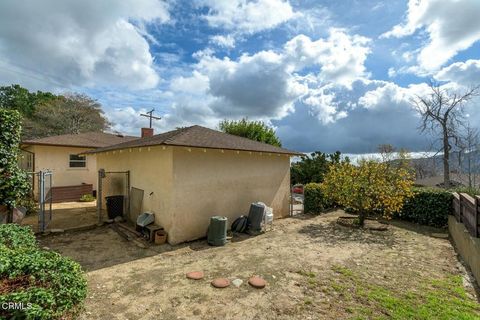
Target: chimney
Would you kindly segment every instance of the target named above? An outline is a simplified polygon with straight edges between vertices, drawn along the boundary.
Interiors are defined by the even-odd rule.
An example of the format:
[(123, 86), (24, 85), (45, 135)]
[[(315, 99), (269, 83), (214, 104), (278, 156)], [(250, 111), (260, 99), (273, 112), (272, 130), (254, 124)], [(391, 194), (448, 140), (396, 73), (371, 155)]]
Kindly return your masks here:
[(141, 128), (141, 137), (143, 138), (148, 137), (152, 137), (154, 133), (154, 129), (152, 128)]

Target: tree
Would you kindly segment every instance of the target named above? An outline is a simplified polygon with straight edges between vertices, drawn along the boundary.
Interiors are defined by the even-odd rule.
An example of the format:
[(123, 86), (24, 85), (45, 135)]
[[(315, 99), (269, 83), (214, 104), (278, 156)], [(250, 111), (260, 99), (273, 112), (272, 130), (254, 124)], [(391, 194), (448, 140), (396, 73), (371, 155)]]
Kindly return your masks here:
[(292, 184), (296, 184), (321, 183), (323, 180), (331, 165), (341, 163), (342, 161), (349, 162), (349, 158), (342, 159), (340, 151), (331, 154), (323, 153), (319, 151), (316, 151), (307, 156), (302, 156), (300, 161), (293, 163), (291, 167), (291, 180)]
[(21, 129), (21, 114), (16, 110), (0, 109), (0, 196), (0, 205), (7, 207), (8, 211), (7, 222), (12, 222), (13, 209), (16, 205), (18, 200), (26, 196), (30, 189), (27, 173), (20, 169), (17, 162), (18, 157)]
[(23, 118), (23, 123), (22, 138), (25, 139), (37, 138), (54, 135), (92, 131), (101, 131), (108, 128), (110, 124), (104, 116), (99, 103), (85, 95), (79, 94), (56, 95), (52, 93), (39, 91), (32, 92), (18, 85), (0, 87), (0, 109), (18, 110)]
[(0, 108), (10, 109), (19, 111), (23, 116), (31, 116), (35, 110), (36, 105), (56, 98), (57, 96), (49, 92), (44, 92), (38, 91), (35, 93), (31, 92), (17, 84), (9, 86), (4, 86), (0, 87)]
[(364, 226), (364, 221), (367, 215), (380, 213), (386, 218), (390, 218), (393, 213), (400, 211), (406, 198), (412, 196), (413, 175), (410, 171), (400, 166), (390, 166), (386, 163), (372, 160), (362, 160), (358, 166), (345, 162), (337, 164), (331, 166), (321, 186), (322, 191), (327, 198), (342, 206), (347, 207), (358, 213), (358, 222), (360, 226)]
[(431, 83), (430, 87), (431, 91), (430, 95), (419, 96), (414, 100), (415, 108), (421, 116), (421, 124), (419, 128), (422, 133), (429, 132), (440, 137), (441, 146), (440, 150), (443, 154), (443, 163), (444, 185), (447, 189), (451, 185), (450, 178), (450, 154), (452, 147), (452, 143), (456, 143), (459, 138), (459, 130), (465, 125), (464, 109), (464, 105), (480, 93), (480, 88), (479, 86), (468, 89), (464, 91), (453, 91), (439, 85)]
[(104, 116), (100, 104), (96, 101), (85, 95), (79, 94), (69, 94), (37, 105), (35, 110), (31, 118), (26, 119), (25, 123), (26, 137), (41, 137), (53, 135), (68, 134), (75, 134), (93, 131), (102, 131), (108, 128), (110, 124)]
[(480, 143), (479, 131), (475, 128), (473, 128), (468, 124), (465, 129), (459, 140), (459, 156), (458, 154), (459, 168), (460, 172), (463, 172), (463, 167), (462, 154), (465, 158), (466, 162), (466, 169), (469, 189), (470, 188), (474, 187), (476, 184), (476, 163), (475, 158), (479, 156), (477, 155)]
[(244, 117), (243, 119), (238, 121), (234, 121), (224, 120), (220, 122), (219, 127), (220, 130), (226, 133), (243, 137), (253, 140), (261, 142), (280, 147), (282, 146), (280, 139), (276, 135), (275, 130), (267, 125), (261, 121), (250, 121)]

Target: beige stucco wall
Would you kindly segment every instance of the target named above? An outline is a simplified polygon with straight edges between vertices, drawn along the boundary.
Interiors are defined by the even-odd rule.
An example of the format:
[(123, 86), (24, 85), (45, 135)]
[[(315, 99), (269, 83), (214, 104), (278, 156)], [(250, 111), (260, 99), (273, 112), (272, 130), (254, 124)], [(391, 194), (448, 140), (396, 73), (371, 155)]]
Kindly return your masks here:
[(165, 228), (168, 233), (168, 241), (173, 244), (205, 237), (210, 217), (214, 215), (220, 215), (228, 217), (230, 225), (239, 215), (246, 215), (252, 202), (261, 201), (273, 208), (275, 218), (289, 216), (290, 160), (288, 155), (265, 154), (224, 150), (156, 146), (148, 148), (136, 148), (97, 154), (97, 166), (108, 171), (123, 171), (130, 170), (131, 186), (144, 190), (143, 211), (154, 212), (158, 224)]
[[(97, 165), (99, 169), (105, 169), (105, 171), (130, 171), (130, 186), (144, 190), (144, 196), (142, 206), (143, 212), (150, 212), (155, 214), (156, 224), (160, 225), (168, 231), (172, 228), (172, 219), (173, 219), (171, 206), (172, 198), (172, 148), (156, 146), (152, 147), (136, 148), (106, 152), (97, 154)], [(103, 196), (108, 195), (106, 191)]]
[[(43, 171), (50, 170), (53, 172), (52, 181), (52, 186), (64, 186), (79, 185), (83, 183), (92, 184), (94, 189), (96, 189), (97, 181), (97, 176), (96, 155), (91, 155), (87, 156), (85, 168), (69, 168), (69, 158), (70, 154), (78, 154), (91, 149), (87, 148), (53, 146), (36, 145), (32, 145), (23, 148), (35, 154), (34, 163), (34, 171)], [(35, 193), (36, 191), (36, 181), (35, 183)]]
[(288, 155), (265, 154), (226, 150), (186, 148), (180, 147), (173, 150), (173, 186), (174, 222), (169, 242), (177, 243), (195, 239), (205, 236), (210, 217), (216, 215), (227, 216), (230, 225), (239, 215), (247, 215), (252, 202), (261, 201), (273, 208), (275, 218), (285, 217), (289, 215), (290, 173), (290, 159)]

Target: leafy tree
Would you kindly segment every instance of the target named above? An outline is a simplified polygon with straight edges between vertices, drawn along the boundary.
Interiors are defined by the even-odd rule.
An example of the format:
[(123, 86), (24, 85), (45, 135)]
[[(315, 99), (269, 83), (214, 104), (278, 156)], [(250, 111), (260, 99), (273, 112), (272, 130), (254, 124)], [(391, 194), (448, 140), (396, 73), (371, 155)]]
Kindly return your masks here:
[(32, 117), (26, 121), (26, 136), (35, 137), (39, 137), (64, 134), (75, 134), (93, 131), (103, 131), (109, 127), (109, 123), (104, 116), (100, 104), (96, 101), (85, 95), (79, 94), (71, 94), (48, 101), (37, 106)]
[(321, 186), (323, 194), (341, 206), (347, 207), (358, 213), (359, 219), (359, 225), (362, 226), (367, 215), (378, 213), (382, 213), (385, 218), (389, 218), (395, 213), (400, 211), (405, 200), (412, 195), (413, 177), (412, 172), (401, 166), (389, 166), (387, 163), (370, 160), (363, 160), (356, 166), (345, 162), (330, 166), (330, 169), (326, 175), (324, 181)]
[(220, 122), (219, 127), (220, 130), (226, 133), (243, 137), (253, 140), (266, 143), (272, 145), (282, 147), (280, 139), (276, 135), (275, 130), (267, 125), (261, 121), (250, 121), (245, 118), (238, 121), (234, 121), (224, 120)]
[(303, 184), (312, 183), (321, 183), (329, 169), (332, 164), (338, 164), (342, 162), (348, 162), (350, 161), (348, 157), (342, 160), (341, 154), (338, 150), (335, 153), (329, 154), (316, 151), (307, 156), (302, 156), (300, 161), (292, 164), (291, 169), (291, 180), (294, 185), (299, 183)]
[(8, 212), (7, 222), (12, 222), (12, 210), (16, 205), (18, 200), (26, 196), (30, 189), (29, 181), (26, 173), (19, 168), (17, 159), (19, 148), (21, 129), (21, 118), (20, 113), (16, 110), (0, 109), (0, 205), (7, 206)]
[(23, 127), (22, 138), (27, 139), (44, 137), (44, 136), (86, 132), (91, 131), (101, 131), (109, 127), (109, 123), (104, 116), (99, 103), (85, 95), (79, 94), (57, 95), (47, 92), (31, 92), (24, 88), (18, 85), (0, 87), (0, 109), (18, 110), (23, 117)]
[(19, 111), (22, 115), (27, 116), (31, 116), (33, 113), (37, 104), (45, 102), (56, 98), (56, 96), (49, 92), (44, 92), (38, 91), (35, 93), (31, 92), (17, 84), (9, 86), (4, 86), (0, 87), (0, 108), (12, 109)]

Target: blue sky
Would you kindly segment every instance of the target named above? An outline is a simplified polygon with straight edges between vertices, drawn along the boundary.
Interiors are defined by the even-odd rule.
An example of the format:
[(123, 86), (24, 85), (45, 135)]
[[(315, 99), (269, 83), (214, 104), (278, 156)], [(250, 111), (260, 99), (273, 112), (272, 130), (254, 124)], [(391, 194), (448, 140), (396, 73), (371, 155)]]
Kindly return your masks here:
[[(57, 92), (83, 92), (99, 100), (115, 131), (136, 135), (148, 122), (138, 114), (154, 107), (163, 118), (154, 125), (157, 133), (183, 126), (197, 124), (215, 128), (222, 119), (239, 119), (243, 117), (264, 121), (276, 128), (284, 146), (301, 151), (342, 151), (348, 153), (372, 153), (381, 142), (416, 151), (426, 150), (430, 138), (418, 134), (418, 118), (411, 105), (414, 97), (428, 92), (427, 82), (432, 79), (459, 90), (480, 83), (480, 0), (353, 0), (337, 1), (235, 0), (159, 1), (155, 0), (95, 1), (6, 1), (0, 2), (0, 85), (18, 83), (33, 90), (51, 90)], [(467, 106), (472, 125), (479, 123), (478, 100)]]

